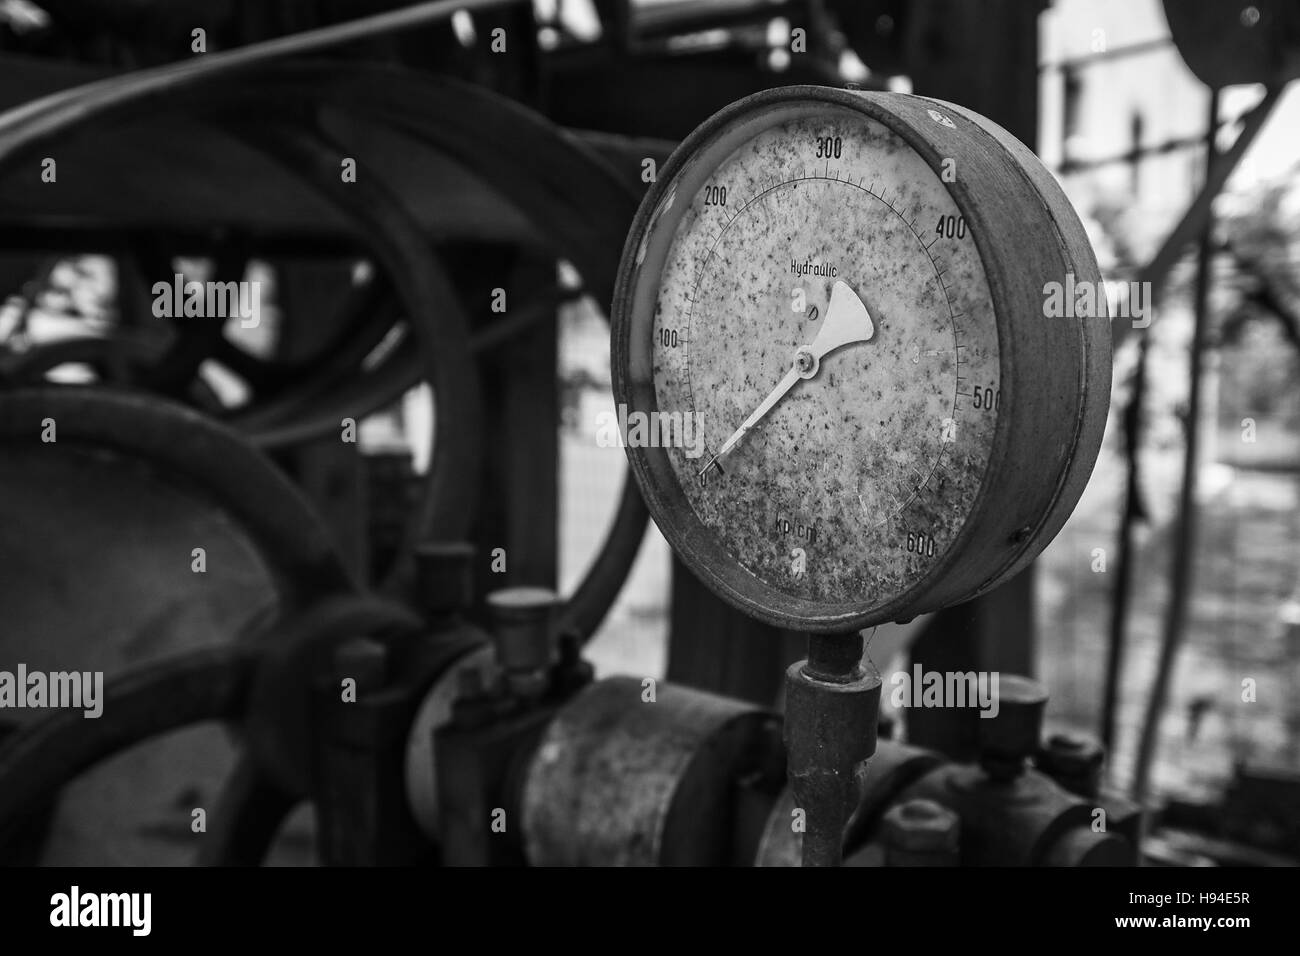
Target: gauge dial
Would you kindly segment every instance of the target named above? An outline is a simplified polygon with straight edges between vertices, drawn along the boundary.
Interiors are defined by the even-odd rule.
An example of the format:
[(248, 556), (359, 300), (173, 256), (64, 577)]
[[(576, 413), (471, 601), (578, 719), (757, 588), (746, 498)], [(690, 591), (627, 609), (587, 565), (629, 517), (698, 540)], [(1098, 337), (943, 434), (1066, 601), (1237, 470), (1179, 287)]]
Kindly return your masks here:
[[(1090, 250), (1053, 243), (1046, 258), (1017, 249), (1021, 239), (980, 206), (980, 195), (999, 187), (985, 163), (966, 161), (972, 148), (994, 154), (1013, 170), (1025, 163), (970, 113), (919, 98), (794, 87), (745, 100), (709, 121), (680, 148), (644, 205), (628, 246), (615, 307), (614, 366), (618, 398), (629, 415), (625, 444), (654, 517), (693, 570), (734, 604), (774, 624), (825, 630), (872, 623), (931, 609), (946, 591), (964, 598), (1009, 572), (1061, 504), (1060, 487), (1096, 451), (1081, 425), (1110, 383), (1097, 377), (1105, 323), (1045, 319), (1039, 299), (1011, 302), (1001, 272), (1030, 266), (1034, 278), (1096, 273)], [(987, 515), (990, 482), (1032, 449), (1010, 448), (1006, 374), (1021, 351), (1005, 348), (1009, 332), (1035, 322), (1059, 352), (1055, 372), (1074, 370), (1066, 404), (1053, 409), (1039, 369), (1020, 396), (1021, 415), (1062, 416), (1047, 431), (1067, 437), (1036, 514)], [(1024, 174), (1010, 181), (1037, 204), (1024, 207), (1059, 236), (1063, 197), (1044, 203), (1039, 186)], [(982, 190), (962, 181), (963, 174), (988, 180)]]

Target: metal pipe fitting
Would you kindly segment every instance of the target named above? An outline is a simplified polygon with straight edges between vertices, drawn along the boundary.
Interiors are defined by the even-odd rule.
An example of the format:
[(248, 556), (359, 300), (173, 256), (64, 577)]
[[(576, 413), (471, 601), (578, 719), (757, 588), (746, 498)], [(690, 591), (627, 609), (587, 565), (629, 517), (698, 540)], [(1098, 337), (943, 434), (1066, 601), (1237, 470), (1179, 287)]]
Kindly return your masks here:
[(1023, 676), (1002, 674), (999, 683), (997, 716), (979, 720), (980, 764), (991, 779), (1000, 782), (1009, 782), (1024, 772), (1026, 760), (1038, 751), (1041, 737), (1043, 716), (1048, 698), (1046, 688), (1039, 682)]
[(507, 687), (516, 695), (529, 699), (536, 699), (544, 694), (548, 685), (548, 672), (555, 658), (555, 649), (552, 637), (553, 619), (558, 603), (558, 597), (553, 591), (541, 588), (520, 587), (495, 591), (487, 596), (491, 632), (498, 662), (502, 669)]
[(885, 861), (887, 866), (957, 866), (959, 862), (960, 819), (956, 813), (933, 800), (918, 798), (908, 800), (894, 806), (883, 816), (881, 823), (881, 839), (885, 847)]
[(806, 812), (802, 857), (804, 866), (837, 866), (841, 863), (844, 828), (861, 795), (865, 781), (866, 763), (875, 751), (881, 682), (878, 672), (862, 664), (863, 643), (860, 633), (844, 635), (810, 635), (808, 659), (790, 666), (786, 678), (786, 717), (784, 734), (790, 783), (800, 808)]

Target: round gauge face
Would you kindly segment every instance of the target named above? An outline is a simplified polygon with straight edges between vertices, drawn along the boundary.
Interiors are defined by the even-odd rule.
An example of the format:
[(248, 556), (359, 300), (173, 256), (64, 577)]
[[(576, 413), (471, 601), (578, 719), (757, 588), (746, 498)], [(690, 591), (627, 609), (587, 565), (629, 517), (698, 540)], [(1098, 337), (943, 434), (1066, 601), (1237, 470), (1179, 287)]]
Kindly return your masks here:
[(1001, 401), (998, 334), (989, 286), (968, 222), (949, 191), (942, 163), (936, 168), (886, 125), (860, 112), (831, 103), (785, 104), (739, 116), (711, 131), (667, 183), (640, 239), (630, 294), (628, 448), (656, 489), (649, 499), (661, 528), (723, 588), (763, 618), (765, 608), (781, 607), (780, 619), (862, 619), (906, 606), (906, 596), (941, 569), (976, 503), (990, 459)]

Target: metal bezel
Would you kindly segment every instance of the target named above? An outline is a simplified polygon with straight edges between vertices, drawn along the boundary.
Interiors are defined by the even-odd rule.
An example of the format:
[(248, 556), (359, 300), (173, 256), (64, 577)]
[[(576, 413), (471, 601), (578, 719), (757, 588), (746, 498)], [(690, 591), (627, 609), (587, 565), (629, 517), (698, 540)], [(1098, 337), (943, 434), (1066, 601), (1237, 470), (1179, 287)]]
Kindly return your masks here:
[[(932, 600), (941, 583), (958, 569), (973, 537), (998, 534), (985, 514), (990, 492), (1016, 465), (1010, 459), (1011, 434), (1006, 410), (1016, 406), (1015, 350), (1009, 336), (1013, 325), (1004, 276), (1015, 264), (1004, 260), (972, 187), (960, 178), (947, 187), (969, 225), (989, 287), (999, 346), (999, 372), (1004, 404), (995, 426), (988, 464), (966, 520), (941, 559), (908, 589), (884, 602), (861, 601), (833, 605), (789, 595), (756, 577), (722, 546), (713, 532), (696, 516), (661, 448), (626, 448), (629, 462), (654, 520), (678, 555), (706, 586), (744, 613), (777, 627), (820, 632), (850, 631), (927, 612), (953, 601)], [(687, 197), (714, 169), (703, 161), (787, 119), (813, 110), (858, 113), (881, 123), (902, 139), (939, 175), (946, 155), (937, 142), (869, 95), (823, 87), (789, 87), (762, 92), (736, 102), (708, 119), (675, 150), (641, 204), (623, 252), (611, 313), (613, 390), (616, 402), (630, 410), (656, 411), (654, 390), (648, 369), (657, 282), (684, 204), (673, 214), (675, 200), (664, 202), (680, 188)], [(963, 566), (959, 578), (968, 593), (987, 587), (1029, 551), (1043, 547), (1032, 535), (1012, 540), (993, 568), (977, 573)], [(1017, 160), (985, 133), (983, 147), (1000, 151), (1000, 162), (1016, 166)], [(961, 124), (979, 128), (958, 113)], [(1021, 189), (1029, 185), (1028, 177), (1019, 176)]]

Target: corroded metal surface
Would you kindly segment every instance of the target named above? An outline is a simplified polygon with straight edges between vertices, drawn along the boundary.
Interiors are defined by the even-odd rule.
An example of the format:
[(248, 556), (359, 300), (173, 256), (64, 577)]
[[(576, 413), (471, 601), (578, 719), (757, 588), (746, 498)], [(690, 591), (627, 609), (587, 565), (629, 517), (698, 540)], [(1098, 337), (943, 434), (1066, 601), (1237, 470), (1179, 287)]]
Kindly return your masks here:
[[(678, 336), (680, 345), (653, 350), (657, 408), (698, 415), (706, 455), (692, 459), (690, 446), (666, 451), (691, 507), (744, 567), (789, 595), (833, 603), (884, 598), (912, 586), (955, 539), (974, 502), (992, 447), (995, 418), (982, 397), (999, 393), (998, 346), (990, 290), (964, 218), (936, 172), (884, 125), (845, 110), (788, 120), (736, 146), (693, 197), (684, 182), (673, 203), (687, 204), (661, 276), (653, 336)], [(697, 481), (701, 467), (789, 370), (797, 348), (809, 344), (828, 319), (833, 286), (844, 282), (864, 303), (874, 327), (870, 340), (847, 345), (824, 357), (817, 375), (795, 386), (725, 463), (725, 473)], [(732, 135), (695, 161), (705, 167), (734, 147)], [(935, 236), (936, 224), (951, 219), (954, 236)], [(908, 534), (924, 536), (925, 545), (907, 550)], [(790, 560), (795, 546), (807, 552), (803, 567)], [(817, 158), (828, 141), (840, 158)], [(980, 388), (980, 405), (972, 408), (971, 389)]]
[(729, 859), (732, 826), (731, 813), (733, 783), (773, 744), (774, 717), (748, 704), (661, 682), (654, 689), (654, 700), (646, 700), (648, 688), (636, 678), (616, 677), (592, 685), (562, 709), (543, 735), (526, 773), (522, 799), (524, 838), (528, 860), (536, 865), (721, 865)]

